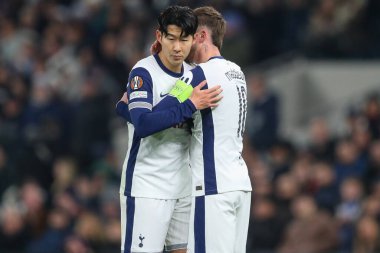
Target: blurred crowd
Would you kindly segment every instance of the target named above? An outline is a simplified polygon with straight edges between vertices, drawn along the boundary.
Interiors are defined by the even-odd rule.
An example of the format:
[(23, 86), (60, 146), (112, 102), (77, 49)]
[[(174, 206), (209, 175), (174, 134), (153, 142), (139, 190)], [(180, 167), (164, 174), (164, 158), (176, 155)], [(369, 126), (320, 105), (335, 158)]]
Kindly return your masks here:
[[(69, 253), (120, 252), (120, 228), (118, 194), (121, 167), (112, 140), (116, 130), (126, 126), (114, 113), (115, 103), (123, 92), (130, 69), (139, 59), (147, 55), (154, 36), (157, 14), (170, 3), (185, 4), (193, 7), (209, 4), (220, 10), (229, 23), (223, 50), (224, 56), (246, 67), (280, 55), (293, 52), (313, 58), (380, 59), (380, 2), (375, 0), (222, 0), (207, 1), (105, 0), (13, 0), (0, 2), (0, 251), (10, 253), (26, 252), (31, 253), (56, 252)], [(252, 178), (254, 191), (248, 249), (257, 251), (302, 252), (373, 252), (379, 251), (380, 185), (380, 150), (379, 131), (380, 109), (378, 97), (372, 96), (360, 107), (346, 115), (351, 132), (343, 137), (331, 136), (325, 119), (319, 118), (310, 122), (310, 147), (298, 147), (278, 136), (280, 98), (267, 90), (264, 76), (253, 75), (247, 78), (252, 97), (245, 149), (245, 154)]]
[(378, 94), (371, 93), (360, 103), (348, 108), (345, 117), (348, 131), (338, 136), (334, 136), (327, 120), (322, 117), (315, 117), (309, 123), (308, 145), (297, 145), (279, 135), (280, 117), (279, 112), (281, 100), (267, 85), (265, 76), (259, 73), (252, 73), (247, 79), (251, 98), (246, 133), (244, 156), (249, 168), (253, 189), (251, 216), (248, 238), (248, 252), (309, 253), (337, 252), (370, 253), (380, 253), (380, 89)]

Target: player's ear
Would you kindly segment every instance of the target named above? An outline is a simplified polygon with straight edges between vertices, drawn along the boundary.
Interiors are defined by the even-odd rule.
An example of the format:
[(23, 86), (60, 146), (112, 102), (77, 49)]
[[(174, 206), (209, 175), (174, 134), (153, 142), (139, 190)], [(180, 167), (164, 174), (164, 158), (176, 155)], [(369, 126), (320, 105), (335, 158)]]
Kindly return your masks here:
[(204, 42), (206, 40), (207, 34), (205, 30), (203, 28), (199, 33), (199, 40), (200, 42)]
[(162, 32), (158, 30), (156, 30), (156, 40), (160, 42), (161, 44), (162, 40), (161, 42), (162, 38)]

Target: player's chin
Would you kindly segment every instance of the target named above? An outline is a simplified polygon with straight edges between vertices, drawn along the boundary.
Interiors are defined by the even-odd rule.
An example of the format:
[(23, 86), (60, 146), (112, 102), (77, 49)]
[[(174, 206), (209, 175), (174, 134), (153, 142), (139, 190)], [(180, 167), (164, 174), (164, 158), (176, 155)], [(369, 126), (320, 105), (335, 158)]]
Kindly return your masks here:
[(184, 61), (184, 57), (182, 56), (173, 56), (172, 58), (173, 62), (178, 62), (176, 63), (183, 62)]
[(175, 65), (181, 65), (183, 63), (184, 59), (185, 58), (180, 58), (182, 59), (172, 59), (172, 64)]

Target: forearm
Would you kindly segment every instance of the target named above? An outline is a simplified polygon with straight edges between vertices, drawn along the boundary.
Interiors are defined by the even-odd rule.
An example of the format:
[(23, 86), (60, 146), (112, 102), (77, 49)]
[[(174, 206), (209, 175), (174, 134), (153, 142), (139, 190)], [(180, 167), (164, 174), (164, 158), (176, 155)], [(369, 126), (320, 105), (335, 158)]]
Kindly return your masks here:
[(119, 101), (116, 105), (116, 111), (117, 115), (125, 119), (126, 121), (132, 123), (131, 118), (128, 107), (128, 104), (122, 101)]
[(140, 137), (143, 138), (183, 122), (188, 119), (192, 118), (192, 114), (197, 110), (190, 100), (188, 100), (183, 103), (179, 103), (170, 107), (160, 108), (159, 106), (157, 109), (150, 112), (140, 113), (133, 110), (130, 111), (131, 115), (131, 119), (134, 126), (136, 134)]

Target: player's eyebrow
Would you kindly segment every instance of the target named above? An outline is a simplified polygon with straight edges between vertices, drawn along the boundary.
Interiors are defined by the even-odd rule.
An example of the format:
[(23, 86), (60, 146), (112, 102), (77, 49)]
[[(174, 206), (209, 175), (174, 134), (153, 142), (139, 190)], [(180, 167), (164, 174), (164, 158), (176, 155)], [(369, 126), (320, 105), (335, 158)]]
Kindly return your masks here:
[(175, 35), (170, 33), (166, 33), (166, 38), (169, 37), (175, 39), (182, 39), (180, 40), (185, 39), (190, 35), (185, 36), (184, 34), (179, 35), (181, 36), (177, 36)]
[(166, 37), (170, 37), (168, 36), (176, 38), (178, 37), (176, 36), (175, 35), (168, 32), (166, 33)]

